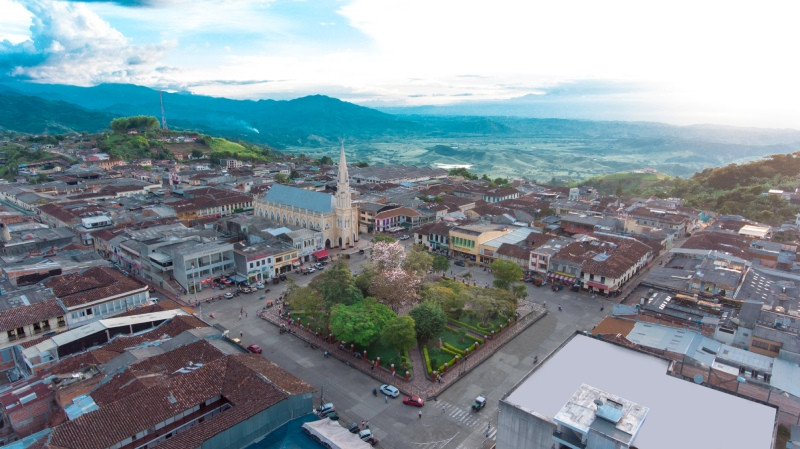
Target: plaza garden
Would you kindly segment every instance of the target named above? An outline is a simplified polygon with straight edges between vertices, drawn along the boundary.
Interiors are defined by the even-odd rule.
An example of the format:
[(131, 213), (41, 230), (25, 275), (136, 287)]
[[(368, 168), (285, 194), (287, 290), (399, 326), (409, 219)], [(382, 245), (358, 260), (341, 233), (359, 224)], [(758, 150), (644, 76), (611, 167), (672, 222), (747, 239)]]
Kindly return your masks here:
[[(516, 283), (522, 279), (522, 272), (519, 266), (510, 261), (498, 260), (491, 264), (495, 279), (491, 288), (479, 287), (442, 276), (448, 270), (450, 261), (443, 256), (432, 256), (419, 246), (407, 251), (398, 243), (390, 240), (375, 242), (362, 274), (354, 277), (345, 262), (336, 263), (305, 287), (291, 286), (285, 295), (286, 305), (283, 317), (350, 352), (356, 357), (365, 358), (381, 368), (394, 368), (398, 373), (423, 374), (433, 381), (439, 373), (452, 367), (510, 325), (515, 319), (517, 303), (525, 295), (525, 287)], [(426, 367), (413, 367), (410, 361), (409, 351), (420, 351)]]

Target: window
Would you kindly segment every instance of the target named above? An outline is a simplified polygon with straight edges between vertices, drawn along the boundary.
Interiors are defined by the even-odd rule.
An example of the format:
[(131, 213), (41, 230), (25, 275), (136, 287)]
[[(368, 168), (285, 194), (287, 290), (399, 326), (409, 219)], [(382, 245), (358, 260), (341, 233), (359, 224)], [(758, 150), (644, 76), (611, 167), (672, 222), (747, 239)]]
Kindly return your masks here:
[(57, 319), (58, 323), (58, 327), (65, 327), (66, 325), (65, 317), (63, 316), (59, 316)]

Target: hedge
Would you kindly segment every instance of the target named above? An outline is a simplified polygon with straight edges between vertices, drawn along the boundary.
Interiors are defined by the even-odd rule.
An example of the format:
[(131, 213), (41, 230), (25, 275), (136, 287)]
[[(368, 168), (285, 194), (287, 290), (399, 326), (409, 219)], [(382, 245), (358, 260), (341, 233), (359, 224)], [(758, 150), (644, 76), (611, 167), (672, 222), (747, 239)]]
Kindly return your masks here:
[(428, 352), (427, 347), (423, 346), (423, 353), (426, 365), (426, 368), (428, 375), (432, 375), (432, 368)]
[(491, 330), (485, 328), (481, 328), (456, 320), (450, 320), (454, 323), (466, 328), (485, 335), (491, 332)]
[(462, 350), (446, 342), (442, 345), (443, 349), (448, 349), (451, 351), (445, 351), (449, 353), (454, 353), (454, 355), (458, 355), (462, 357), (464, 356), (464, 350)]
[(460, 355), (458, 351), (444, 346), (443, 345), (440, 349), (440, 350), (453, 356)]

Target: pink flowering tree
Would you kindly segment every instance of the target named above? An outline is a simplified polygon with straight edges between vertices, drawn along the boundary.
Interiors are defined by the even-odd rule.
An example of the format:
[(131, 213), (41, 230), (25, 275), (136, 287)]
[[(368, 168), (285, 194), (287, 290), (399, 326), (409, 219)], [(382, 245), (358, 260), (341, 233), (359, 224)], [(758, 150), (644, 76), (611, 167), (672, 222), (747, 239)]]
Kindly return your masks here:
[(415, 303), (417, 298), (417, 290), (420, 285), (421, 280), (413, 274), (406, 271), (401, 268), (397, 268), (380, 272), (375, 277), (369, 289), (370, 294), (377, 298), (382, 302), (392, 308), (393, 311), (397, 312)]
[(400, 244), (398, 241), (389, 243), (385, 242), (378, 242), (373, 245), (371, 256), (371, 261), (374, 265), (377, 271), (381, 272), (393, 270), (401, 268), (406, 256), (404, 248)]

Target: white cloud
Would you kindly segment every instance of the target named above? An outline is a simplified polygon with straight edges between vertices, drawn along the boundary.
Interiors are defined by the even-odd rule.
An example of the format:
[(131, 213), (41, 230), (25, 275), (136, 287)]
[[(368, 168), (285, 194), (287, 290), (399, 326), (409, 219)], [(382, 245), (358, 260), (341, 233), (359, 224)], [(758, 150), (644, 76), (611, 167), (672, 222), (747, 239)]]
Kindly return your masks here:
[(11, 0), (0, 0), (0, 30), (0, 42), (7, 41), (11, 44), (18, 44), (29, 39), (29, 30), (32, 18), (32, 14), (21, 5)]
[[(164, 44), (137, 46), (130, 43), (128, 39), (89, 9), (87, 4), (45, 0), (26, 1), (26, 8), (34, 15), (30, 31), (31, 41), (14, 49), (22, 62), (13, 69), (12, 74), (23, 75), (49, 82), (88, 85), (104, 82), (120, 82), (147, 83), (157, 80), (155, 66), (169, 45)], [(32, 54), (37, 58), (35, 64), (26, 64)]]

